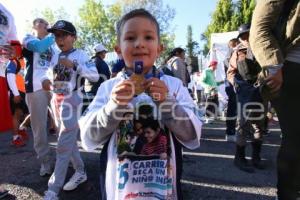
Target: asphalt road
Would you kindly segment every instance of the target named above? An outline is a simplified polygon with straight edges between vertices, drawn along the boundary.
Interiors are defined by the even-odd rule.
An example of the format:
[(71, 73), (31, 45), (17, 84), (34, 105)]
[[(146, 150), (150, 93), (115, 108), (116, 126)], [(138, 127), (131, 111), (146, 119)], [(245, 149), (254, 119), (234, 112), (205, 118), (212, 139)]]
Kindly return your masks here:
[[(267, 170), (258, 170), (254, 173), (250, 174), (240, 171), (234, 167), (233, 163), (235, 143), (225, 142), (225, 126), (223, 121), (218, 121), (212, 124), (204, 125), (203, 130), (200, 148), (193, 151), (184, 149), (184, 156), (182, 186), (185, 200), (275, 200), (276, 190), (276, 156), (280, 142), (280, 130), (277, 123), (271, 127), (271, 134), (265, 138), (265, 142), (263, 146), (262, 158), (267, 160), (268, 166)], [(4, 200), (41, 200), (44, 192), (47, 188), (48, 177), (44, 178), (39, 176), (39, 166), (32, 145), (32, 135), (29, 142), (25, 147), (19, 148), (10, 147), (11, 134), (7, 133), (0, 133), (0, 184), (11, 192)], [(98, 188), (98, 164), (99, 151), (90, 152), (81, 151), (87, 169), (88, 181), (78, 187), (75, 191), (69, 192), (61, 192), (60, 197), (61, 200), (97, 200), (99, 195)], [(51, 147), (54, 162), (56, 144), (54, 135), (50, 135)], [(73, 174), (73, 170), (69, 168), (67, 179)], [(251, 155), (251, 147), (249, 144), (247, 150), (247, 155)]]

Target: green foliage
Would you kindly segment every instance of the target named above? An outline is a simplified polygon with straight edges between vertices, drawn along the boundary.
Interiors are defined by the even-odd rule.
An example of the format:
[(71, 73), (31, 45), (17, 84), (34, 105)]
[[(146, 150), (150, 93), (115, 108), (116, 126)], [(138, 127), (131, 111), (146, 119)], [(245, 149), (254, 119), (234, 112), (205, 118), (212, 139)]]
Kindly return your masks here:
[(77, 24), (79, 36), (78, 41), (79, 46), (90, 51), (94, 44), (101, 42), (108, 50), (113, 50), (114, 45), (116, 40), (115, 38), (114, 23), (109, 17), (107, 13), (101, 0), (98, 1), (94, 0), (85, 0), (84, 4), (79, 10), (79, 16), (80, 20)]
[(187, 43), (186, 47), (187, 51), (187, 55), (190, 57), (197, 56), (195, 55), (199, 53), (199, 44), (195, 41), (193, 40), (193, 36), (192, 27), (190, 24), (187, 28)]
[(238, 30), (236, 29), (242, 24), (251, 22), (252, 14), (256, 4), (255, 0), (238, 0), (234, 4), (232, 0), (219, 0), (217, 4), (216, 8), (213, 14), (212, 13), (212, 18), (210, 23), (207, 27), (205, 31), (202, 35), (202, 40), (206, 41), (206, 43), (203, 48), (204, 50), (203, 49), (204, 54), (208, 53), (211, 44), (210, 43), (210, 35), (213, 33), (219, 33)]

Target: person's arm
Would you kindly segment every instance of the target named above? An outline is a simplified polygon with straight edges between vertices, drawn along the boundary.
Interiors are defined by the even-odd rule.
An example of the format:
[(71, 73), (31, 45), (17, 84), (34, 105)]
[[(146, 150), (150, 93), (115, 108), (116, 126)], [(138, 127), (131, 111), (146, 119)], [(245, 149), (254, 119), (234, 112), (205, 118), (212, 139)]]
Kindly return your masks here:
[(53, 43), (54, 45), (55, 39), (53, 35), (54, 34), (50, 34), (44, 38), (40, 40), (31, 36), (32, 35), (28, 35), (24, 38), (23, 43), (24, 47), (31, 51), (41, 53), (45, 52)]
[(182, 85), (178, 85), (178, 88), (176, 92), (176, 96), (170, 96), (162, 103), (158, 104), (158, 109), (161, 113), (161, 120), (171, 132), (173, 132), (176, 138), (183, 144), (187, 147), (192, 149), (197, 148), (200, 144), (200, 140), (202, 123), (199, 119), (196, 114), (197, 108), (194, 103), (189, 94), (187, 88)]
[(7, 65), (7, 79), (8, 85), (14, 96), (19, 96), (20, 94), (17, 87), (16, 82), (16, 73), (17, 67), (14, 61), (9, 61)]
[(273, 0), (271, 1), (258, 1), (253, 14), (250, 32), (250, 37), (249, 39), (251, 48), (257, 60), (262, 67), (275, 66), (284, 62), (284, 56), (279, 44), (279, 41), (275, 38), (274, 33), (275, 26), (278, 26), (277, 22), (286, 1), (287, 0)]
[(229, 66), (227, 72), (227, 79), (233, 86), (234, 84), (234, 77), (237, 72), (237, 64), (236, 66), (237, 60), (237, 51), (234, 51), (229, 61)]
[(97, 70), (96, 65), (94, 61), (95, 60), (90, 60), (88, 56), (85, 52), (81, 51), (80, 50), (81, 56), (81, 57), (76, 65), (74, 65), (73, 69), (79, 74), (83, 77), (88, 79), (89, 81), (93, 82), (97, 82), (99, 79), (99, 74)]

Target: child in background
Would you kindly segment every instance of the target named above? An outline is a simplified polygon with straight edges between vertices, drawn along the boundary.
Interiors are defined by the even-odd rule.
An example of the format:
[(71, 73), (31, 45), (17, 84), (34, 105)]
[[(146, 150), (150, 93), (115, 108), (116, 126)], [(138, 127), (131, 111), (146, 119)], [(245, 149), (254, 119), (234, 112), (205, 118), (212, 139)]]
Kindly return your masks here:
[[(119, 72), (116, 77), (104, 82), (100, 87), (94, 100), (87, 109), (87, 111), (81, 118), (79, 122), (81, 130), (81, 134), (82, 144), (84, 148), (90, 150), (99, 147), (104, 144), (100, 158), (100, 199), (105, 200), (128, 199), (132, 197), (139, 199), (153, 199), (159, 197), (162, 199), (182, 199), (180, 183), (182, 164), (182, 152), (181, 145), (191, 149), (198, 148), (201, 131), (201, 122), (193, 112), (196, 106), (190, 96), (187, 90), (179, 79), (165, 75), (154, 66), (155, 61), (159, 56), (163, 48), (160, 42), (159, 24), (153, 16), (147, 11), (143, 9), (136, 9), (124, 15), (117, 25), (117, 37), (118, 43), (116, 49), (117, 53), (122, 56), (126, 65), (123, 71)], [(160, 128), (168, 128), (167, 138), (170, 150), (166, 159), (154, 158), (150, 159), (139, 156), (119, 160), (117, 149), (118, 145), (117, 142), (119, 130), (119, 124), (122, 120), (123, 114), (130, 110), (136, 113), (135, 108), (142, 104), (147, 103), (153, 106), (154, 115), (160, 123)], [(133, 81), (130, 77), (135, 69), (137, 61), (142, 70), (142, 74), (145, 78), (145, 82), (141, 83), (144, 90), (141, 94), (135, 95), (135, 85), (140, 83)], [(138, 172), (144, 172), (142, 175)]]
[(51, 79), (47, 77), (42, 78), (42, 84), (44, 89), (49, 91), (52, 86), (53, 88), (53, 95), (51, 105), (54, 112), (55, 121), (59, 130), (55, 168), (53, 173), (48, 182), (48, 189), (45, 193), (44, 200), (58, 200), (57, 196), (64, 184), (70, 160), (72, 162), (75, 172), (69, 181), (64, 185), (63, 189), (66, 191), (74, 190), (80, 184), (87, 180), (87, 176), (84, 168), (84, 164), (81, 158), (77, 144), (77, 137), (79, 130), (78, 123), (78, 119), (81, 113), (80, 108), (82, 101), (78, 87), (80, 82), (79, 75), (84, 77), (92, 81), (97, 81), (99, 77), (95, 65), (89, 61), (88, 55), (84, 52), (73, 47), (76, 40), (76, 30), (72, 23), (63, 20), (59, 20), (47, 31), (54, 34), (57, 46), (60, 48), (61, 52), (51, 65), (54, 73), (53, 78), (53, 82), (50, 81)]

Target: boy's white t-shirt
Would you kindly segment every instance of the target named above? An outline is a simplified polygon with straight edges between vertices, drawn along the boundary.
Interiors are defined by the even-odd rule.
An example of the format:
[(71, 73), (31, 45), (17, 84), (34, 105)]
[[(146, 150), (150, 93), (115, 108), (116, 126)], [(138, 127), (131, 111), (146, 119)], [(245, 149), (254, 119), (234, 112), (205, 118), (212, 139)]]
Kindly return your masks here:
[[(122, 129), (120, 124), (110, 137), (103, 136), (98, 142), (90, 137), (89, 131), (95, 131), (96, 134), (101, 134), (96, 125), (91, 123), (91, 119), (95, 117), (101, 121), (101, 117), (97, 116), (97, 112), (104, 106), (108, 106), (112, 89), (116, 84), (124, 79), (121, 71), (116, 78), (108, 80), (101, 85), (96, 97), (89, 107), (84, 115), (79, 121), (81, 132), (81, 136), (82, 144), (85, 149), (91, 150), (98, 147), (109, 139), (107, 154), (106, 182), (105, 184), (107, 199), (177, 199), (176, 178), (176, 164), (175, 149), (173, 139), (169, 133), (165, 133), (168, 138), (168, 146), (167, 159), (163, 159), (159, 156), (149, 157), (138, 154), (135, 157), (130, 154), (124, 157), (120, 148)], [(193, 149), (198, 147), (201, 133), (201, 127), (202, 123), (194, 113), (193, 108), (194, 103), (190, 97), (187, 90), (179, 79), (165, 75), (164, 74), (160, 79), (165, 82), (169, 90), (169, 95), (173, 96), (177, 102), (183, 103), (184, 111), (188, 114), (190, 122), (194, 125), (196, 139), (188, 142), (178, 141), (188, 148)], [(134, 98), (130, 104), (130, 108), (134, 108), (141, 104), (147, 104), (155, 107), (155, 104), (152, 100), (146, 93), (142, 94)], [(134, 125), (128, 125), (129, 129)]]

